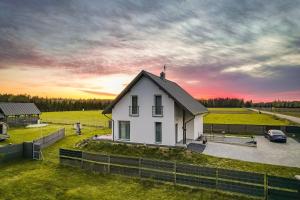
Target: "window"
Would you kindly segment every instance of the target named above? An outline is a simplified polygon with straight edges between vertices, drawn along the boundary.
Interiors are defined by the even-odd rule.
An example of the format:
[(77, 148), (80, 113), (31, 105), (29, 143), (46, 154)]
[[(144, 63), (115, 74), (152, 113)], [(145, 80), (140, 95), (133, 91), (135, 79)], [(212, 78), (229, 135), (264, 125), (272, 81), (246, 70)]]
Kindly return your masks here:
[(162, 123), (160, 122), (155, 122), (155, 142), (157, 143), (161, 143), (162, 141)]
[(129, 115), (132, 116), (138, 116), (139, 112), (138, 100), (138, 96), (134, 95), (132, 96), (131, 97), (131, 105), (129, 111)]
[(154, 98), (154, 105), (152, 111), (153, 116), (163, 116), (163, 111), (162, 100), (162, 96), (160, 95), (155, 95)]
[(130, 122), (128, 121), (119, 121), (119, 139), (124, 140), (130, 140)]

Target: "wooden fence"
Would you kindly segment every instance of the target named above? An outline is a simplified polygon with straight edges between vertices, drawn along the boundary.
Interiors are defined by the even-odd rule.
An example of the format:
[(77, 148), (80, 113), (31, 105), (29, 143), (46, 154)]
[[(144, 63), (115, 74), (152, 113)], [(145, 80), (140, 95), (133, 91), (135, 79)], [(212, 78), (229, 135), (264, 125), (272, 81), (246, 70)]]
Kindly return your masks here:
[(80, 168), (90, 171), (101, 173), (108, 173), (124, 175), (137, 178), (153, 180), (191, 187), (211, 189), (226, 192), (237, 193), (239, 194), (272, 200), (282, 199), (289, 200), (299, 199), (300, 189), (300, 180), (271, 176), (264, 174), (231, 170), (218, 168), (212, 168), (182, 163), (159, 160), (154, 160), (142, 158), (98, 154), (66, 149), (60, 149), (60, 164)]

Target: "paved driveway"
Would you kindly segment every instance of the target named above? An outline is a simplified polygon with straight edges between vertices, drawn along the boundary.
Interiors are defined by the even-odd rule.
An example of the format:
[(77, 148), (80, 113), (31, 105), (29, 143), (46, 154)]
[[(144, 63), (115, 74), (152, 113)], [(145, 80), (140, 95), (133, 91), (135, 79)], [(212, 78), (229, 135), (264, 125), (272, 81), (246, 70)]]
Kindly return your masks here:
[(209, 142), (203, 152), (205, 154), (215, 156), (241, 160), (246, 161), (254, 162), (271, 164), (278, 165), (296, 167), (300, 167), (300, 143), (291, 138), (288, 139), (286, 144), (282, 143), (272, 143), (262, 136), (256, 136), (257, 143), (257, 147), (250, 147), (234, 145), (219, 143)]

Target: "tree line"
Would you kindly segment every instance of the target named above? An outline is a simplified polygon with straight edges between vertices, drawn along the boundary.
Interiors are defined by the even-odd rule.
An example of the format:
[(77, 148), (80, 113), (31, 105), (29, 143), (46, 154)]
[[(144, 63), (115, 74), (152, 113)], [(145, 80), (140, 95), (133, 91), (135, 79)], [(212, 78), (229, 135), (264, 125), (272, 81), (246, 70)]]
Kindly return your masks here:
[(252, 107), (271, 108), (300, 108), (300, 101), (284, 101), (276, 100), (278, 101), (268, 102), (264, 102), (254, 103), (253, 102)]
[(101, 110), (108, 106), (111, 102), (111, 100), (97, 99), (79, 99), (57, 98), (47, 98), (35, 96), (25, 95), (2, 94), (1, 94), (0, 95), (0, 102), (12, 102), (31, 103), (35, 103), (38, 108), (43, 112), (52, 111), (65, 111), (88, 110)]
[[(80, 110), (102, 110), (106, 108), (110, 104), (112, 100), (102, 99), (79, 99), (57, 98), (51, 98), (34, 96), (26, 95), (0, 94), (0, 102), (16, 102), (31, 103), (35, 103), (39, 109), (43, 112), (52, 111), (70, 111), (75, 110), (73, 111)], [(300, 101), (278, 101), (268, 102), (254, 103), (250, 100), (251, 101), (244, 101), (243, 99), (235, 98), (212, 98), (210, 99), (202, 99), (198, 101), (206, 107), (239, 107), (257, 107), (268, 108), (272, 107), (279, 108), (300, 108)]]
[(209, 99), (202, 99), (198, 101), (203, 104), (206, 107), (221, 107), (225, 108), (240, 107), (251, 107), (252, 105), (252, 101), (244, 101), (243, 99), (235, 98), (213, 98)]

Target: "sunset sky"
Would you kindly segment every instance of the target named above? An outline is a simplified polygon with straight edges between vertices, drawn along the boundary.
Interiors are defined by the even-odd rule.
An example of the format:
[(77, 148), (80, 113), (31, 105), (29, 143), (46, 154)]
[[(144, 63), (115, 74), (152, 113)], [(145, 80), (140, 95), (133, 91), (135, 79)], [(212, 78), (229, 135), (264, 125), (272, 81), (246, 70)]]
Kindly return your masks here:
[(256, 101), (287, 100), (300, 100), (300, 0), (255, 0), (227, 0), (168, 0), (146, 0), (142, 1), (132, 0), (76, 0), (0, 0), (0, 93), (25, 94), (53, 97), (84, 98), (112, 98), (117, 94), (143, 69), (159, 75), (165, 63), (167, 67), (167, 78), (179, 84), (196, 98), (227, 97), (237, 97)]

